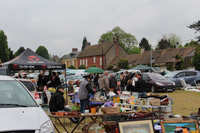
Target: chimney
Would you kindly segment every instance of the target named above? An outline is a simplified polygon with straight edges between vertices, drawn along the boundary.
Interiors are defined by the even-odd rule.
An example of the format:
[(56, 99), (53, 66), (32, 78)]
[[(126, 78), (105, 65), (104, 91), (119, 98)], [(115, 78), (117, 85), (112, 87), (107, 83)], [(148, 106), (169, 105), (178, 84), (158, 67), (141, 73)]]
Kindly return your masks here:
[(72, 51), (73, 53), (78, 52), (78, 48), (72, 48)]

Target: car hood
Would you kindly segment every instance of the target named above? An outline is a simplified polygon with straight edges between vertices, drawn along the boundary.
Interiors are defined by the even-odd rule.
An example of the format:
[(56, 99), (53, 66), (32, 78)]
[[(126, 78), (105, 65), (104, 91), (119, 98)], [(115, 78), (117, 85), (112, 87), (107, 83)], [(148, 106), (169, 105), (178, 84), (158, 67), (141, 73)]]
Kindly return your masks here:
[(25, 108), (0, 108), (0, 119), (1, 117), (0, 124), (0, 131), (4, 131), (21, 130), (33, 130), (40, 129), (40, 126), (45, 122), (49, 120), (49, 118), (46, 114), (42, 109), (41, 107), (27, 107)]
[(158, 82), (164, 85), (173, 85), (173, 82), (169, 80), (157, 80), (154, 82)]

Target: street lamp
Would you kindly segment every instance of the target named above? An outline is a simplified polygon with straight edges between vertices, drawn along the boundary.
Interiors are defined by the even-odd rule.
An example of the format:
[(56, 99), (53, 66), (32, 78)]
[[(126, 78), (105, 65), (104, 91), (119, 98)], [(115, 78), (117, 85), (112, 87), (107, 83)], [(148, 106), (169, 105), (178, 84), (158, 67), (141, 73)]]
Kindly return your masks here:
[(151, 44), (150, 56), (150, 66), (152, 70), (152, 46)]

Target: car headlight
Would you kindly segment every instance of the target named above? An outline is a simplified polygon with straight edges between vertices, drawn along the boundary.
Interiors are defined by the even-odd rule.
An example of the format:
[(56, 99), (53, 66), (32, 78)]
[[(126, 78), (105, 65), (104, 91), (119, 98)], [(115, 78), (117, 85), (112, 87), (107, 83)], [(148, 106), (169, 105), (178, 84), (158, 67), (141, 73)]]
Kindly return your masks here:
[(40, 133), (54, 133), (54, 128), (52, 122), (50, 120), (46, 122), (41, 125), (40, 129)]
[(159, 82), (156, 82), (156, 85), (163, 86), (163, 84)]

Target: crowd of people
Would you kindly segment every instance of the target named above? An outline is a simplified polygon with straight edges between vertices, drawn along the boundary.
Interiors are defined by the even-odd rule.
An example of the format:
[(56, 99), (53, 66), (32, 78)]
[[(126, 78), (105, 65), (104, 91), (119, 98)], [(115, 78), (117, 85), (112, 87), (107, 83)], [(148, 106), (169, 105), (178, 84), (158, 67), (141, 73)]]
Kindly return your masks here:
[[(109, 92), (112, 92), (116, 94), (120, 94), (118, 93), (125, 90), (131, 92), (138, 91), (138, 88), (140, 88), (141, 80), (141, 74), (136, 72), (130, 72), (126, 71), (119, 74), (119, 78), (117, 78), (117, 75), (113, 73), (109, 73), (106, 71), (102, 74), (90, 74), (83, 76), (84, 78), (81, 82), (79, 81), (75, 82), (71, 81), (70, 80), (66, 86), (66, 84), (62, 84), (59, 77), (59, 74), (55, 72), (49, 72), (49, 75), (45, 75), (45, 71), (41, 71), (39, 75), (38, 76), (37, 84), (38, 88), (38, 92), (39, 91), (43, 92), (45, 87), (50, 88), (56, 88), (56, 93), (52, 94), (49, 104), (51, 113), (52, 112), (56, 112), (62, 110), (66, 110), (64, 107), (66, 103), (63, 96), (64, 92), (63, 90), (67, 87), (68, 93), (70, 93), (74, 91), (74, 84), (80, 88), (79, 91), (78, 95), (80, 102), (80, 112), (84, 112), (89, 103), (89, 99), (92, 94), (93, 96), (95, 92), (100, 91), (108, 98), (109, 96)], [(46, 101), (48, 100), (44, 99), (45, 103), (47, 103)]]
[(119, 81), (116, 76), (116, 75), (112, 73), (110, 75), (108, 72), (104, 72), (104, 74), (92, 74), (84, 76), (84, 80), (80, 83), (79, 97), (80, 101), (81, 112), (85, 112), (84, 111), (89, 102), (90, 94), (94, 95), (93, 94), (98, 91), (104, 92), (105, 95), (108, 99), (109, 95), (109, 92), (114, 92), (112, 93), (118, 94), (122, 91), (130, 91), (131, 93), (137, 91), (138, 91), (138, 87), (140, 90), (141, 82), (141, 74), (139, 73), (135, 73), (127, 72), (128, 71), (120, 73), (120, 76)]
[[(73, 92), (74, 88), (73, 87), (74, 84), (80, 88), (79, 91), (78, 95), (80, 102), (80, 112), (84, 112), (86, 107), (90, 104), (89, 103), (90, 96), (95, 94), (95, 92), (100, 91), (108, 98), (109, 96), (109, 92), (112, 92), (118, 95), (120, 91), (124, 91), (124, 90), (132, 92), (137, 91), (139, 87), (140, 89), (141, 74), (139, 73), (125, 72), (120, 73), (119, 80), (115, 74), (111, 73), (110, 74), (106, 71), (102, 74), (91, 74), (83, 76), (84, 78), (80, 83), (79, 81), (75, 82), (69, 81), (67, 87), (68, 87), (68, 91), (69, 93)], [(56, 74), (52, 74), (50, 85), (49, 83), (48, 86), (57, 87), (57, 91), (52, 98), (59, 97), (63, 97), (62, 93), (62, 89), (60, 92), (60, 88), (65, 88), (64, 87), (60, 87), (60, 84), (58, 76), (56, 78)], [(53, 105), (54, 108), (53, 111), (59, 111), (60, 109), (60, 104), (62, 105), (62, 109), (64, 110), (64, 103), (62, 102), (56, 102), (58, 103), (53, 102), (51, 102), (55, 100), (50, 100), (50, 104), (59, 104), (59, 105)], [(47, 84), (42, 83), (43, 74), (42, 72), (40, 76), (39, 74), (39, 81), (40, 79), (38, 86), (44, 87), (43, 86)], [(58, 98), (62, 100), (56, 100), (59, 101), (63, 101), (62, 98)], [(55, 107), (58, 106), (56, 110)]]

